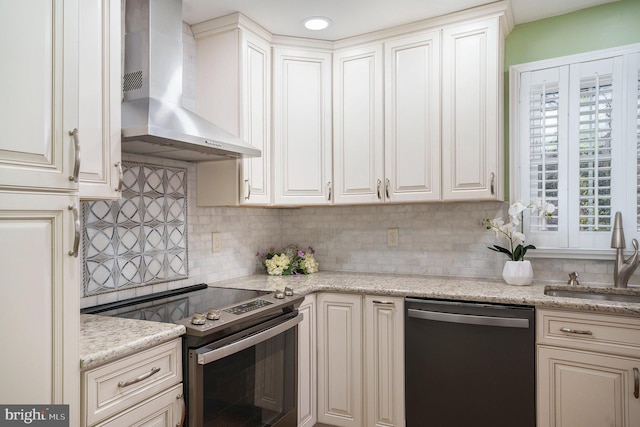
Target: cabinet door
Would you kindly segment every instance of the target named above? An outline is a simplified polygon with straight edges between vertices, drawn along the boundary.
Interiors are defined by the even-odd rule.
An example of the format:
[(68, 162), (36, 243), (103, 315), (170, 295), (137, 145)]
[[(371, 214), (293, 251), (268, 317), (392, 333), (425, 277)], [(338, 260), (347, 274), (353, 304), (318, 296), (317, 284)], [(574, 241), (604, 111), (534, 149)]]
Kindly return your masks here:
[(308, 294), (299, 308), (299, 312), (303, 314), (303, 319), (298, 326), (298, 421), (297, 425), (300, 427), (311, 427), (315, 425), (317, 421), (317, 405), (316, 401), (317, 381), (317, 371), (316, 310), (316, 299), (315, 294)]
[(502, 37), (499, 26), (498, 17), (444, 29), (442, 44), (443, 60), (442, 91), (442, 199), (447, 200), (494, 200), (502, 198), (503, 157), (502, 58)]
[(382, 202), (384, 198), (383, 186), (384, 180), (383, 101), (383, 87), (382, 46), (377, 44), (369, 46), (334, 53), (334, 106), (333, 110), (334, 126), (333, 152), (335, 203), (369, 203)]
[[(0, 125), (2, 132), (0, 142), (0, 187), (24, 189), (75, 190), (78, 186), (75, 171), (76, 145), (73, 130), (78, 128), (78, 0), (38, 2), (27, 2), (18, 0), (0, 1), (0, 38), (4, 41), (0, 53), (1, 72), (0, 85)], [(27, 32), (23, 25), (30, 22)]]
[(440, 195), (440, 32), (429, 32), (415, 36), (385, 42), (385, 195), (388, 202), (406, 202), (438, 200)]
[(325, 205), (331, 203), (332, 182), (331, 137), (331, 54), (326, 52), (294, 50), (279, 48), (273, 50), (274, 70), (273, 114), (274, 122), (274, 183), (275, 203), (279, 205), (297, 204), (302, 205)]
[(248, 30), (237, 28), (238, 22), (232, 22), (233, 28), (229, 29), (227, 19), (207, 21), (193, 27), (197, 43), (197, 113), (231, 133), (241, 138), (262, 151), (262, 157), (239, 160), (224, 160), (198, 164), (198, 182), (209, 182), (207, 186), (198, 186), (198, 206), (266, 205), (271, 203), (271, 139), (270, 116), (271, 94), (270, 85), (271, 53), (269, 43)]
[(242, 48), (243, 68), (242, 81), (242, 106), (243, 130), (240, 137), (262, 151), (262, 157), (244, 159), (242, 163), (242, 185), (241, 204), (250, 205), (268, 205), (271, 201), (271, 144), (270, 109), (271, 97), (270, 84), (271, 52), (269, 43), (245, 31), (243, 35)]
[(99, 1), (81, 1), (79, 26), (80, 39), (79, 84), (81, 96), (79, 100), (79, 116), (81, 144), (80, 197), (85, 200), (106, 199), (116, 199), (120, 197), (119, 184), (121, 170), (121, 120), (121, 34), (120, 30), (121, 14), (121, 6), (119, 0), (103, 0)]
[(364, 360), (365, 366), (364, 391), (365, 395), (366, 421), (364, 425), (369, 426), (405, 426), (404, 407), (404, 299), (398, 297), (372, 296), (366, 295), (365, 300), (364, 322), (365, 328)]
[[(0, 389), (0, 402), (7, 404), (70, 404), (71, 426), (76, 425), (79, 418), (80, 386), (78, 362), (79, 352), (79, 268), (78, 259), (68, 254), (74, 244), (75, 229), (73, 212), (69, 207), (78, 208), (78, 197), (67, 195), (5, 194), (0, 194), (0, 269), (2, 273), (2, 287), (0, 293), (0, 345), (3, 349), (0, 366), (0, 375), (3, 385)], [(79, 240), (80, 229), (76, 233)]]
[(335, 294), (326, 294), (322, 293), (317, 295), (318, 321), (318, 422), (335, 426), (352, 427), (363, 425), (362, 406), (362, 297), (357, 295)]
[(96, 425), (96, 427), (120, 427), (124, 426), (137, 427), (164, 427), (183, 426), (185, 411), (181, 383), (155, 396), (140, 404), (133, 407), (102, 423)]
[(630, 427), (640, 425), (640, 400), (634, 396), (640, 360), (638, 359), (603, 355), (598, 353), (539, 346), (538, 351), (538, 427), (612, 426), (617, 427)]

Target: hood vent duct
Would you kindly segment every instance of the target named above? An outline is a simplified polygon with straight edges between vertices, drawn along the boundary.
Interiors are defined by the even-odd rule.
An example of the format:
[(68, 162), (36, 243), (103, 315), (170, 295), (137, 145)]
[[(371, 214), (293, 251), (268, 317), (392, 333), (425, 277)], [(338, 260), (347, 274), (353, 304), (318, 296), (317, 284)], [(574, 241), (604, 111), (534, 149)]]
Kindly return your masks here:
[(194, 162), (235, 158), (261, 156), (260, 150), (192, 112), (182, 107), (182, 0), (127, 0), (125, 8), (125, 52), (123, 86), (124, 98), (122, 105), (122, 152)]

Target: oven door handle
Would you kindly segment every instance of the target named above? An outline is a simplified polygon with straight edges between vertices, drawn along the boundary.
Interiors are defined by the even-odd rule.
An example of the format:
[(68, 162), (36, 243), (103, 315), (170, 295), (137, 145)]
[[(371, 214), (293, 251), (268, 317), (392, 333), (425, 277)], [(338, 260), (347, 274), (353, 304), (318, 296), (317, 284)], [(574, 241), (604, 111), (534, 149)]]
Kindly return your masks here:
[(208, 350), (204, 352), (198, 352), (197, 357), (197, 363), (200, 365), (205, 365), (241, 351), (256, 345), (280, 334), (295, 326), (301, 321), (303, 316), (300, 312), (298, 315), (274, 326), (229, 344), (223, 347), (210, 350), (206, 346), (201, 350)]

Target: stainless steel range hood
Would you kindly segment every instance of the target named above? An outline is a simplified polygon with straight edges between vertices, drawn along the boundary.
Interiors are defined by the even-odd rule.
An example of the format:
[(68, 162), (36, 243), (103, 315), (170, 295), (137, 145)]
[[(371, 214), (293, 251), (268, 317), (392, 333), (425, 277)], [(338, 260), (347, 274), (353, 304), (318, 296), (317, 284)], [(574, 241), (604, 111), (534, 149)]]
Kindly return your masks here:
[(182, 0), (126, 0), (125, 13), (125, 49), (122, 114), (122, 152), (195, 162), (232, 158), (261, 156), (261, 151), (248, 143), (190, 111), (182, 107)]

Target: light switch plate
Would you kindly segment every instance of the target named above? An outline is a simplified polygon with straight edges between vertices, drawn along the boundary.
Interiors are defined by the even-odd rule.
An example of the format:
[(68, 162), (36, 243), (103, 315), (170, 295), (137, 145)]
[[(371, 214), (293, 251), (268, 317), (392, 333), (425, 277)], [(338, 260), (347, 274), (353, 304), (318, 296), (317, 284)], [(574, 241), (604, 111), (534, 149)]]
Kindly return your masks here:
[(222, 248), (221, 233), (217, 232), (213, 232), (212, 235), (212, 252), (221, 252)]
[(398, 230), (397, 228), (389, 228), (391, 229), (387, 229), (387, 246), (390, 247), (396, 247), (399, 245), (399, 241)]

